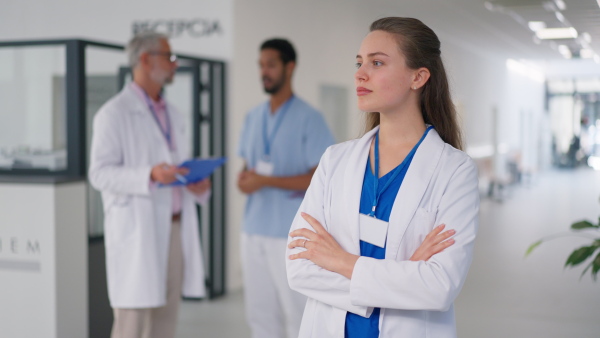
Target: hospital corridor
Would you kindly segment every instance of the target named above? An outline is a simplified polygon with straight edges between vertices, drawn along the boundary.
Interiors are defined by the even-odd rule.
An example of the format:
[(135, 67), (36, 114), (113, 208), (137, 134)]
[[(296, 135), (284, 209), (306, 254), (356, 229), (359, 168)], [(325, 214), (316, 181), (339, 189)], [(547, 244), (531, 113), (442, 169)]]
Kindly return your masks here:
[(600, 49), (600, 0), (293, 0), (151, 0), (25, 1), (9, 0), (0, 9), (0, 338), (569, 338), (600, 338)]

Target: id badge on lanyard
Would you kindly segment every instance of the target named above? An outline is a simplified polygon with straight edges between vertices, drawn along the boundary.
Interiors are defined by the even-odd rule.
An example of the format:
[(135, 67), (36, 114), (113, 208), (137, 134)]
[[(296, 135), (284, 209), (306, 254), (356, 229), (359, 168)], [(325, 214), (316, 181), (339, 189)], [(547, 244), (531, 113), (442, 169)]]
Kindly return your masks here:
[(270, 135), (268, 135), (267, 121), (269, 112), (268, 105), (264, 115), (263, 132), (264, 153), (261, 159), (259, 159), (256, 165), (255, 170), (257, 174), (265, 176), (273, 176), (274, 172), (274, 164), (271, 158), (271, 147), (274, 138), (280, 126), (286, 112), (294, 99), (293, 94), (285, 103), (281, 109), (277, 118), (274, 126), (272, 131)]
[(164, 129), (161, 123), (156, 110), (155, 110), (150, 98), (147, 93), (144, 92), (146, 102), (156, 122), (158, 127), (165, 138), (168, 148), (172, 151), (175, 149), (172, 141), (171, 128), (171, 124), (167, 107), (165, 105), (165, 110), (164, 115), (165, 113), (166, 125)]
[(274, 166), (272, 162), (263, 160), (262, 159), (257, 162), (255, 169), (256, 173), (260, 175), (267, 176), (272, 176), (274, 171)]
[[(364, 241), (382, 248), (385, 247), (386, 240), (389, 226), (389, 222), (384, 221), (376, 218), (375, 213), (377, 207), (381, 196), (384, 192), (396, 178), (407, 164), (404, 162), (394, 171), (380, 191), (379, 188), (379, 131), (375, 138), (375, 142), (374, 153), (375, 157), (374, 166), (375, 171), (374, 174), (374, 185), (373, 189), (374, 195), (374, 199), (372, 205), (372, 209), (369, 215), (359, 214), (359, 222), (360, 240)], [(407, 156), (407, 158), (412, 157), (421, 143), (432, 127), (430, 125), (426, 130), (422, 137)]]
[(360, 240), (382, 248), (385, 247), (386, 240), (388, 231), (389, 223), (382, 220), (380, 220), (373, 216), (363, 215), (365, 214), (359, 214), (359, 224)]

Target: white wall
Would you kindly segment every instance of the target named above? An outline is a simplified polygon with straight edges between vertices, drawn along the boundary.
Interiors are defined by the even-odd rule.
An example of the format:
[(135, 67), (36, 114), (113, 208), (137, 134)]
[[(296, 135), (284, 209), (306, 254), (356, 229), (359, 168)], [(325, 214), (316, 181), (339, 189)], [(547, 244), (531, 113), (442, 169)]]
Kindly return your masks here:
[[(186, 0), (161, 1), (157, 0), (138, 1), (130, 0), (79, 1), (75, 0), (57, 0), (53, 1), (23, 0), (4, 3), (0, 12), (0, 42), (4, 40), (74, 38), (97, 39), (103, 41), (124, 44), (131, 38), (134, 22), (165, 20), (184, 20), (188, 22), (194, 19), (202, 19), (210, 22), (219, 21), (222, 33), (193, 37), (188, 30), (171, 40), (174, 51), (215, 58), (228, 58), (231, 52), (232, 0), (204, 0), (200, 1)], [(159, 26), (160, 30), (164, 31), (168, 28), (164, 24)], [(198, 26), (194, 26), (193, 30), (203, 30)]]

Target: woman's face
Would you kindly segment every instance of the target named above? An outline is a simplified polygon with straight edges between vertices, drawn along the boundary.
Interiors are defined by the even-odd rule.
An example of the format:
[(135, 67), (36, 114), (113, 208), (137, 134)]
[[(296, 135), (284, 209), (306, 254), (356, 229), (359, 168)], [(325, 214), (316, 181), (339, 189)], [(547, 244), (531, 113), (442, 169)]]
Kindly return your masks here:
[(383, 113), (400, 109), (404, 106), (410, 93), (417, 71), (410, 69), (406, 66), (405, 58), (399, 48), (397, 41), (392, 34), (382, 31), (372, 31), (363, 40), (356, 60), (358, 69), (355, 74), (355, 83), (357, 91), (359, 110), (366, 112), (378, 112)]

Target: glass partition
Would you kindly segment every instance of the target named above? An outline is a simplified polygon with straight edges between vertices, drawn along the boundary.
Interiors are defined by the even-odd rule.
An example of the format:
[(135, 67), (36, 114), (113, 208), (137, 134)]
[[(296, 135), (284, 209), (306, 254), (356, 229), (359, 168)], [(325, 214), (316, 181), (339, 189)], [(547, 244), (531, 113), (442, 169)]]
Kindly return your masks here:
[(600, 130), (600, 78), (593, 76), (581, 77), (576, 78), (560, 79), (548, 79), (547, 103), (552, 129), (552, 145), (553, 163), (557, 166), (565, 168), (572, 168), (586, 164), (595, 168), (600, 168), (600, 139), (598, 130)]
[(193, 118), (194, 114), (194, 103), (193, 99), (194, 83), (193, 68), (180, 66), (177, 71), (173, 79), (173, 82), (164, 88), (164, 95), (168, 102), (174, 106), (179, 114), (183, 115), (185, 123), (185, 133), (188, 137), (187, 141), (189, 145), (193, 145), (194, 133), (194, 122)]
[[(93, 129), (93, 118), (100, 108), (105, 103), (119, 92), (121, 85), (119, 81), (120, 69), (127, 65), (126, 54), (122, 49), (111, 48), (100, 46), (90, 45), (85, 47), (85, 60), (86, 106), (86, 149), (91, 149), (91, 141)], [(98, 237), (103, 235), (103, 229), (104, 217), (102, 201), (100, 192), (94, 189), (88, 182), (88, 231), (90, 237)], [(86, 162), (89, 168), (89, 152), (88, 150)]]
[(18, 169), (40, 169), (52, 171), (58, 171), (67, 169), (66, 95), (65, 85), (66, 67), (66, 45), (44, 45), (42, 46), (0, 46), (0, 168), (9, 170)]

